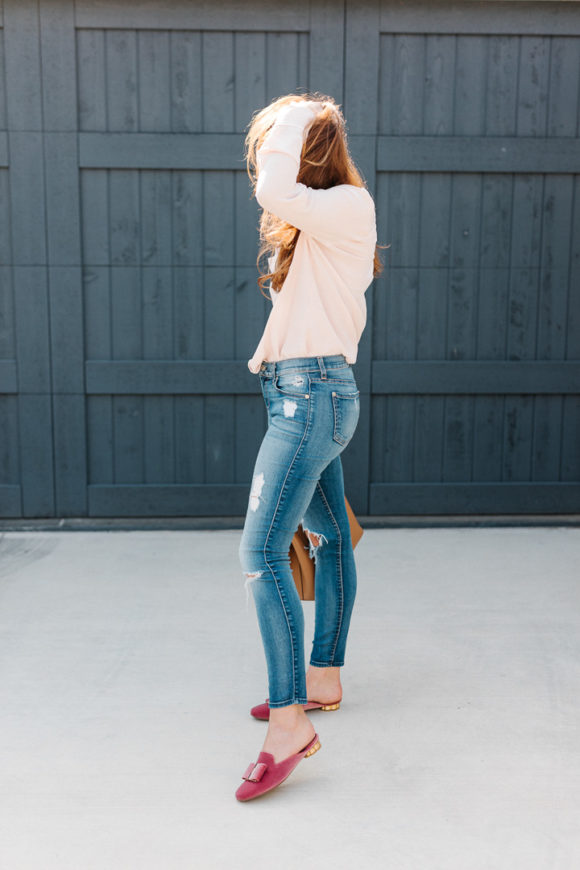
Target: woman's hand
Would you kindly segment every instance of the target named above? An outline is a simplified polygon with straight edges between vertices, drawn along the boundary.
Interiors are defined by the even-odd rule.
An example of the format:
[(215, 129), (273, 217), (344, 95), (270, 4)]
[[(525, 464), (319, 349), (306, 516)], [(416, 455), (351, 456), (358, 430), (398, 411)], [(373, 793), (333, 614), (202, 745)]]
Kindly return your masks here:
[(307, 107), (312, 110), (315, 117), (317, 115), (327, 107), (329, 107), (333, 110), (335, 110), (334, 104), (328, 101), (300, 100), (293, 100), (286, 104), (289, 107)]

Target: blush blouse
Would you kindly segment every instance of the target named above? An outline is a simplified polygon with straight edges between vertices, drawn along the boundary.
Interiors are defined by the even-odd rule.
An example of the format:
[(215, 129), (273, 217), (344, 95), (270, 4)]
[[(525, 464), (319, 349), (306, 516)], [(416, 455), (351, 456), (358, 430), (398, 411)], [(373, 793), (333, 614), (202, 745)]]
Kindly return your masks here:
[[(269, 288), (273, 306), (256, 350), (248, 364), (250, 371), (257, 374), (263, 361), (276, 361), (293, 357), (321, 356), (342, 353), (350, 364), (356, 361), (359, 340), (366, 322), (365, 292), (373, 280), (374, 255), (377, 238), (375, 207), (372, 197), (365, 187), (343, 184), (326, 189), (313, 189), (297, 181), (302, 147), (316, 112), (305, 103), (299, 106), (283, 106), (256, 155), (258, 174), (255, 198), (263, 208), (300, 230), (288, 274), (280, 291)], [(276, 254), (267, 261), (272, 272)]]

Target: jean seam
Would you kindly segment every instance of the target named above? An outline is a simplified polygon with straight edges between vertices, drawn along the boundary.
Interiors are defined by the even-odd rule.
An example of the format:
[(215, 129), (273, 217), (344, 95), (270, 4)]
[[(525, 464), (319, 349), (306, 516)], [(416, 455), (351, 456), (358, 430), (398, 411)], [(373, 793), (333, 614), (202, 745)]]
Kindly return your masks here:
[(339, 597), (339, 610), (337, 624), (337, 629), (332, 650), (331, 659), (334, 662), (338, 640), (342, 627), (342, 623), (344, 608), (344, 586), (342, 572), (342, 534), (338, 523), (329, 505), (319, 480), (317, 486), (319, 487), (321, 495), (326, 506), (329, 514), (337, 530), (338, 538), (338, 557), (337, 561), (338, 567), (339, 588), (340, 592)]
[(279, 583), (272, 566), (269, 562), (266, 550), (268, 542), (278, 511), (282, 494), (286, 485), (290, 472), (295, 462), (301, 447), (304, 441), (309, 427), (310, 415), (310, 403), (309, 401), (306, 423), (302, 438), (290, 463), (285, 476), (278, 498), (269, 529), (265, 539), (263, 551), (264, 561), (270, 570), (277, 590), (284, 613), (288, 628), (290, 638), (292, 653), (293, 689), (293, 696), (296, 696), (296, 652), (295, 648), (293, 627), (289, 618), (285, 601), (281, 591)]
[(338, 661), (334, 660), (331, 662), (321, 662), (311, 658), (310, 660), (310, 664), (316, 667), (341, 667), (344, 665), (344, 661)]

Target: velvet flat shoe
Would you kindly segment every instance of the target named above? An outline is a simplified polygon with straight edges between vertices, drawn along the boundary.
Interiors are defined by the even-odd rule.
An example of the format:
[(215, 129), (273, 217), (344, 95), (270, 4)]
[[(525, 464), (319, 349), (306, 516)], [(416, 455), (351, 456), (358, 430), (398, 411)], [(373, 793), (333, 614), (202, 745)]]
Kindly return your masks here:
[[(313, 710), (319, 709), (323, 711), (334, 711), (339, 709), (341, 701), (328, 704), (324, 704), (313, 701), (309, 701), (303, 707), (306, 712)], [(267, 698), (264, 703), (254, 706), (250, 712), (254, 718), (262, 720), (269, 720), (270, 710)]]
[(256, 762), (249, 765), (242, 777), (243, 781), (236, 791), (235, 796), (238, 801), (248, 801), (276, 788), (291, 774), (301, 760), (314, 754), (321, 746), (318, 734), (315, 734), (311, 741), (301, 750), (280, 762), (275, 763), (273, 754), (261, 751)]

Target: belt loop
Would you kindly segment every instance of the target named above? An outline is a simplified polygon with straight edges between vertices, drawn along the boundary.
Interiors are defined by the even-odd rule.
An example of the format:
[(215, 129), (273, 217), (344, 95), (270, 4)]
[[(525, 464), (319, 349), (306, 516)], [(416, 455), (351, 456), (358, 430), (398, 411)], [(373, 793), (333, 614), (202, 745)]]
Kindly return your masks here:
[(324, 365), (323, 358), (322, 356), (318, 356), (317, 359), (322, 379), (326, 379), (326, 369)]

